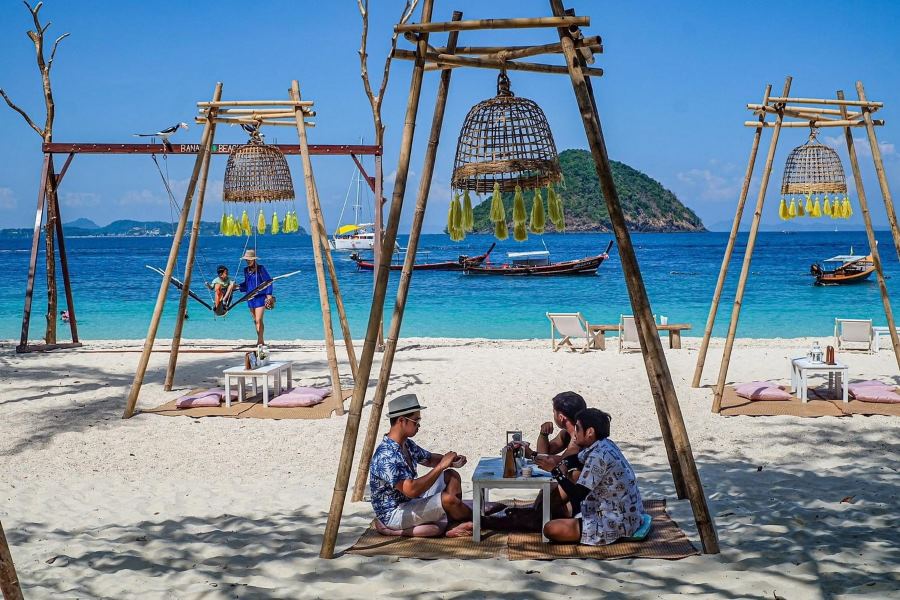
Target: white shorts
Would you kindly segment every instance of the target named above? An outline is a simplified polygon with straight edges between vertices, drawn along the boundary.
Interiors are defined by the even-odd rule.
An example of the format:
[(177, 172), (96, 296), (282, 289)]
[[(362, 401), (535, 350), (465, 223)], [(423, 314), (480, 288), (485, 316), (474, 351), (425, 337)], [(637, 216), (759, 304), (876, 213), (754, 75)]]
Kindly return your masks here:
[(440, 521), (446, 517), (446, 513), (442, 505), (441, 495), (446, 486), (443, 472), (431, 487), (421, 496), (400, 504), (391, 514), (387, 521), (382, 524), (391, 529), (401, 530), (428, 523), (434, 523)]

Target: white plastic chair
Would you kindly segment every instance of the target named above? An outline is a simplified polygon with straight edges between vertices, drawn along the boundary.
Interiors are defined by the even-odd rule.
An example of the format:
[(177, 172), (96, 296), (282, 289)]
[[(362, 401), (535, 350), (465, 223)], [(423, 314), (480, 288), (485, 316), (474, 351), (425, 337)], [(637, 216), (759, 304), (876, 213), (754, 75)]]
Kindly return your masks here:
[(619, 345), (618, 349), (620, 353), (627, 349), (631, 349), (635, 348), (640, 349), (640, 342), (634, 316), (628, 315), (620, 315), (619, 334)]
[[(864, 351), (872, 353), (873, 345), (873, 331), (871, 319), (847, 319), (835, 318), (835, 324), (834, 335), (837, 349), (841, 349), (845, 344), (860, 344), (865, 345)], [(862, 348), (852, 348), (855, 349), (864, 349)]]
[[(573, 351), (578, 350), (572, 342), (575, 340), (584, 340), (584, 344), (579, 351), (583, 353), (590, 349), (591, 339), (588, 324), (580, 312), (574, 313), (548, 313), (546, 315), (551, 323), (551, 337), (552, 347), (554, 352), (558, 351), (562, 346), (567, 345)], [(555, 335), (558, 330), (561, 340), (557, 343)]]

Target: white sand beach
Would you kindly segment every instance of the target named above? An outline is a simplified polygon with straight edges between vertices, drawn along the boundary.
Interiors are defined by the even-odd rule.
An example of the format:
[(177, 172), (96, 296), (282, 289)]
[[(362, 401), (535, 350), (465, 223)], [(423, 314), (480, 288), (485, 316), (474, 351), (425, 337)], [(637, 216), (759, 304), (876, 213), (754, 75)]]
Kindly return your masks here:
[[(12, 341), (0, 346), (0, 512), (26, 598), (514, 598), (673, 597), (683, 594), (705, 598), (900, 598), (900, 422), (891, 417), (725, 417), (711, 414), (712, 383), (721, 355), (722, 339), (713, 341), (701, 390), (689, 387), (700, 339), (685, 338), (683, 350), (665, 350), (720, 539), (722, 554), (670, 562), (644, 559), (609, 561), (419, 560), (342, 556), (330, 561), (317, 558), (347, 417), (315, 421), (169, 417), (140, 414), (129, 420), (120, 419), (142, 342), (89, 342), (83, 350), (16, 356)], [(471, 458), (461, 475), (468, 480), (478, 456), (498, 454), (508, 429), (523, 429), (533, 439), (541, 422), (550, 419), (550, 397), (571, 388), (613, 415), (612, 436), (635, 467), (644, 497), (669, 499), (669, 512), (699, 548), (689, 503), (675, 498), (640, 352), (551, 353), (549, 341), (402, 339), (394, 366), (390, 394), (415, 391), (427, 406), (417, 443), (434, 451), (456, 450)], [(174, 392), (163, 392), (162, 380), (168, 354), (154, 352), (138, 406), (155, 407), (195, 387), (220, 381), (222, 369), (238, 363), (237, 353), (181, 354)], [(775, 378), (788, 382), (789, 357), (805, 353), (811, 339), (737, 340), (728, 381)], [(322, 342), (288, 341), (272, 344), (274, 356), (295, 361), (294, 378), (307, 385), (327, 383), (327, 365)], [(842, 353), (852, 379), (875, 378), (900, 383), (893, 352), (885, 349), (876, 354)], [(364, 530), (374, 514), (367, 503), (347, 503), (337, 550), (346, 549)], [(341, 369), (349, 386), (350, 372), (345, 361)]]

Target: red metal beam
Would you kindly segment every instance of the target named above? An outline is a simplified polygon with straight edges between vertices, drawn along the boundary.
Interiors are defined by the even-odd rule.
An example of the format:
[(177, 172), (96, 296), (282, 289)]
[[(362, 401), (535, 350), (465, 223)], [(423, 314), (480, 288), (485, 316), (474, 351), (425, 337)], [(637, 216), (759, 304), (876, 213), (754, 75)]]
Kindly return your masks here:
[[(196, 155), (200, 148), (200, 144), (172, 144), (172, 149), (167, 151), (163, 144), (138, 144), (134, 143), (122, 144), (88, 143), (45, 143), (41, 150), (46, 153), (125, 154), (179, 154)], [(309, 145), (309, 155), (371, 155), (380, 156), (382, 152), (382, 147), (374, 145)], [(243, 144), (214, 144), (211, 151), (215, 154), (228, 154)], [(272, 144), (286, 155), (300, 155), (300, 145)]]

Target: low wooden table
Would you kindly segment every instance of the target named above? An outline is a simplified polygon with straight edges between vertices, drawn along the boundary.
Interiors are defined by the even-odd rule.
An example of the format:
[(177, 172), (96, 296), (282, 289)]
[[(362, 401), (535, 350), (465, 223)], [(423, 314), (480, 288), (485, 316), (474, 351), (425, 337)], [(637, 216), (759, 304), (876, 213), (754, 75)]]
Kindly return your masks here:
[(795, 390), (803, 403), (808, 402), (808, 376), (810, 372), (825, 372), (828, 376), (829, 389), (834, 393), (840, 385), (843, 402), (849, 402), (847, 379), (848, 373), (848, 365), (838, 362), (832, 365), (822, 362), (812, 360), (805, 356), (791, 359), (791, 381), (792, 389)]
[(503, 478), (503, 461), (498, 457), (481, 457), (472, 478), (473, 484), (473, 538), (475, 542), (481, 542), (481, 521), (483, 508), (488, 498), (490, 488), (518, 489), (540, 489), (543, 493), (542, 538), (545, 543), (549, 541), (543, 534), (543, 527), (550, 519), (550, 496), (552, 489), (556, 484), (554, 479), (543, 471), (539, 471), (540, 475), (529, 477)]
[[(588, 326), (592, 341), (592, 348), (603, 350), (606, 348), (605, 338), (606, 332), (619, 332), (619, 324), (591, 324)], [(669, 345), (670, 349), (681, 349), (681, 332), (685, 330), (689, 330), (693, 327), (688, 323), (663, 324), (656, 324), (657, 332), (668, 331)]]
[[(257, 379), (262, 379), (263, 397), (263, 403), (266, 408), (270, 400), (269, 375), (273, 375), (274, 395), (279, 395), (283, 388), (283, 382), (288, 388), (292, 380), (292, 361), (284, 362), (271, 362), (267, 365), (249, 370), (242, 366), (229, 368), (224, 370), (225, 382), (225, 401), (226, 407), (231, 407), (231, 386), (233, 378), (237, 380), (238, 390), (238, 402), (244, 402), (246, 395), (246, 379), (250, 378), (254, 394), (257, 394)], [(286, 373), (286, 379), (282, 382), (282, 373)]]

